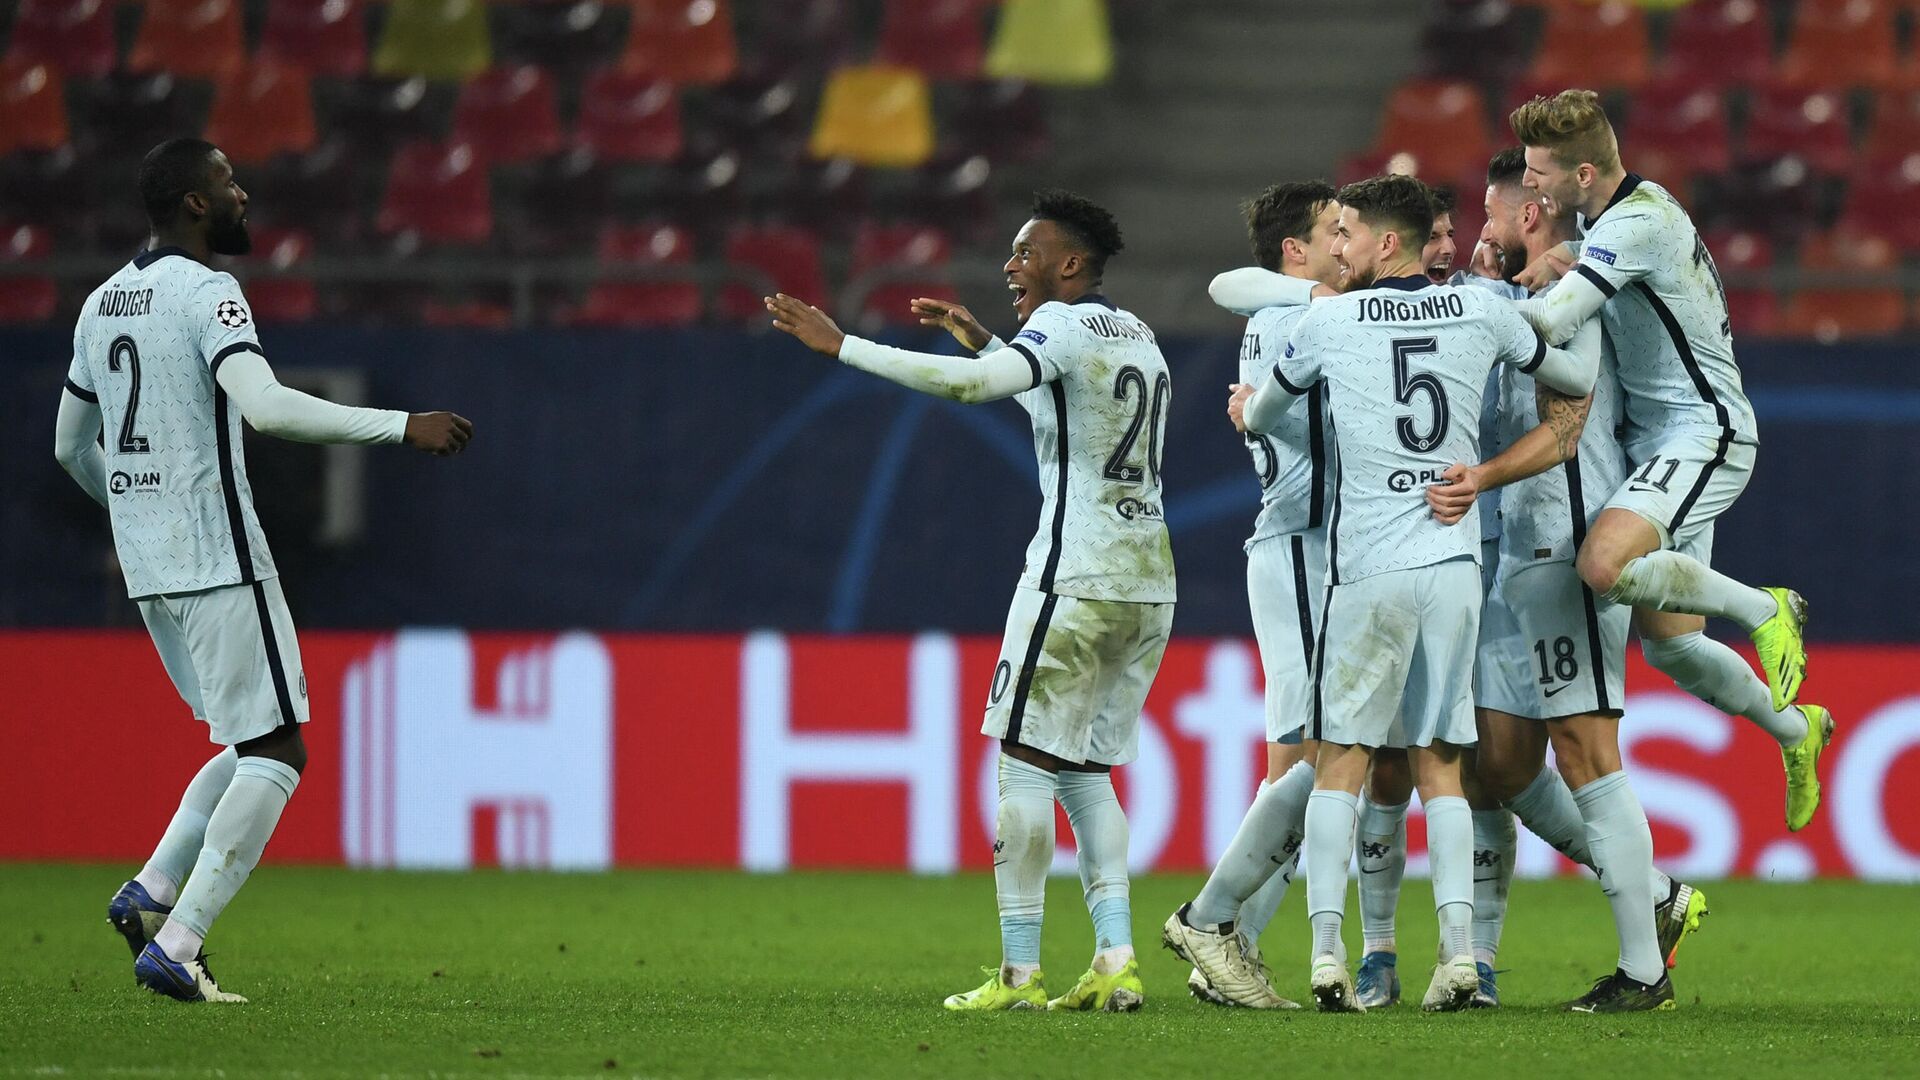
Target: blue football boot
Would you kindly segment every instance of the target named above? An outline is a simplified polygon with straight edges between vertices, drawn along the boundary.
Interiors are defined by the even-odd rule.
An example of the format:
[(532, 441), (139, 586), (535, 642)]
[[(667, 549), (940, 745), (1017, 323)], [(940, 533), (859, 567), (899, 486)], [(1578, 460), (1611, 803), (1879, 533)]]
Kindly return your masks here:
[(132, 954), (136, 959), (165, 922), (172, 909), (153, 900), (145, 888), (136, 881), (125, 882), (110, 902), (107, 915), (109, 923), (126, 941)]
[(157, 943), (148, 943), (137, 956), (134, 965), (134, 975), (138, 984), (154, 992), (185, 1002), (247, 1003), (247, 998), (220, 990), (207, 966), (205, 953), (190, 961), (178, 962), (169, 958)]
[(1397, 953), (1382, 950), (1369, 953), (1364, 956), (1357, 973), (1356, 986), (1356, 1001), (1367, 1009), (1387, 1007), (1399, 1002), (1401, 995), (1400, 981), (1397, 974)]

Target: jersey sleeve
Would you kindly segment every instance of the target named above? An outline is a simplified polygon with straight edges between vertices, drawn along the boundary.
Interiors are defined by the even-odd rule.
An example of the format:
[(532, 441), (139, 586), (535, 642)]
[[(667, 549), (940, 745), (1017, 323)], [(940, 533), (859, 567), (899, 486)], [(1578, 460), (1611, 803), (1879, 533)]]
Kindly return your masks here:
[(85, 361), (83, 337), (82, 333), (77, 326), (74, 336), (73, 354), (64, 385), (67, 390), (84, 401), (97, 404), (98, 396), (93, 384), (92, 376)]
[(1035, 311), (1022, 328), (1006, 345), (1026, 358), (1032, 370), (1033, 385), (1057, 381), (1074, 366), (1071, 359), (1080, 330), (1065, 306), (1050, 303)]
[(262, 353), (250, 309), (237, 281), (227, 273), (216, 273), (196, 289), (191, 300), (188, 318), (197, 324), (202, 360), (216, 371), (220, 362), (228, 356), (243, 351)]
[(1302, 396), (1321, 379), (1321, 366), (1318, 343), (1325, 320), (1310, 313), (1295, 324), (1285, 346), (1279, 353), (1280, 358), (1274, 365), (1272, 374), (1276, 385), (1294, 396)]
[(1655, 267), (1667, 228), (1653, 212), (1616, 212), (1603, 217), (1584, 238), (1584, 244), (1574, 272), (1586, 278), (1610, 298), (1620, 289), (1645, 278)]
[(1518, 367), (1524, 373), (1532, 374), (1546, 358), (1548, 347), (1546, 340), (1524, 316), (1508, 301), (1500, 299), (1487, 292), (1480, 292), (1481, 306), (1486, 310), (1497, 361)]

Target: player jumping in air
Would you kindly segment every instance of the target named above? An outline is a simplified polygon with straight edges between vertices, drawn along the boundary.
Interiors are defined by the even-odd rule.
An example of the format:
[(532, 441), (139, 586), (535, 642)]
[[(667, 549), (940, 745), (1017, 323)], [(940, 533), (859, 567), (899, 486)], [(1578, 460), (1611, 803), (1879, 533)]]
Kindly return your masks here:
[[(1554, 214), (1578, 214), (1584, 241), (1575, 271), (1543, 298), (1523, 302), (1522, 309), (1550, 341), (1562, 339), (1592, 314), (1600, 313), (1617, 353), (1631, 475), (1614, 492), (1580, 546), (1576, 564), (1583, 581), (1611, 602), (1636, 607), (1635, 622), (1647, 660), (1687, 691), (1729, 714), (1747, 717), (1780, 743), (1786, 777), (1785, 819), (1790, 831), (1804, 828), (1819, 806), (1818, 760), (1833, 736), (1833, 717), (1819, 705), (1795, 706), (1806, 664), (1803, 633), (1807, 604), (1791, 589), (1750, 587), (1710, 568), (1714, 521), (1735, 502), (1750, 478), (1758, 446), (1757, 426), (1735, 362), (1726, 296), (1711, 256), (1685, 210), (1665, 188), (1624, 171), (1613, 129), (1593, 91), (1569, 89), (1551, 98), (1536, 98), (1511, 113), (1511, 127), (1525, 148), (1526, 180)], [(1706, 616), (1731, 619), (1750, 633), (1766, 678), (1763, 684), (1739, 655), (1703, 634)]]
[[(776, 326), (820, 352), (910, 388), (969, 404), (1013, 397), (1031, 414), (1042, 497), (1039, 528), (1029, 547), (989, 692), (983, 733), (1000, 740), (994, 869), (1004, 958), (981, 987), (945, 999), (951, 1010), (1031, 1009), (1133, 1011), (1145, 1000), (1132, 942), (1127, 864), (1128, 825), (1111, 783), (1111, 769), (1136, 757), (1140, 712), (1167, 645), (1175, 598), (1174, 568), (1161, 498), (1163, 432), (1171, 395), (1169, 373), (1149, 327), (1099, 294), (1104, 265), (1123, 246), (1119, 229), (1109, 212), (1070, 192), (1039, 192), (1004, 269), (1022, 327), (1011, 342), (1000, 342), (961, 305), (924, 298), (912, 302), (923, 324), (945, 327), (978, 358), (911, 352), (844, 334), (823, 311), (783, 294), (765, 299)], [(1096, 939), (1093, 964), (1066, 994), (1049, 1000), (1039, 965), (1045, 879), (1054, 858), (1055, 799), (1068, 814)]]
[[(1571, 859), (1595, 869), (1610, 900), (1620, 944), (1618, 967), (1632, 982), (1608, 981), (1605, 997), (1568, 1003), (1578, 1011), (1638, 1011), (1673, 1007), (1674, 992), (1664, 970), (1705, 911), (1705, 895), (1656, 871), (1646, 818), (1622, 768), (1618, 742), (1629, 609), (1595, 596), (1575, 570), (1574, 558), (1587, 529), (1627, 474), (1626, 458), (1613, 434), (1623, 412), (1614, 351), (1605, 346), (1595, 390), (1583, 401), (1505, 374), (1498, 385), (1497, 429), (1481, 464), (1456, 464), (1443, 484), (1429, 488), (1429, 500), (1441, 522), (1457, 522), (1476, 492), (1500, 493), (1503, 524), (1496, 573), (1483, 611), (1476, 671), (1479, 734), (1469, 792), (1474, 808), (1476, 878), (1474, 944), (1482, 985), (1475, 1004), (1499, 1003), (1493, 968), (1504, 919), (1515, 848), (1513, 815)], [(1489, 165), (1483, 257), (1474, 264), (1499, 276), (1462, 276), (1461, 282), (1517, 301), (1528, 291), (1506, 281), (1571, 233), (1572, 221), (1550, 215), (1537, 193), (1523, 186), (1524, 154), (1517, 147), (1497, 154)], [(1558, 771), (1544, 767), (1549, 740), (1555, 748)]]
[(291, 618), (253, 504), (241, 447), (241, 418), (263, 434), (314, 443), (404, 443), (438, 455), (457, 454), (471, 438), (472, 424), (448, 412), (417, 414), (337, 405), (279, 385), (263, 355), (248, 306), (234, 278), (207, 265), (210, 256), (247, 253), (246, 198), (224, 154), (199, 139), (174, 139), (153, 149), (142, 162), (137, 182), (151, 227), (150, 246), (88, 296), (76, 327), (73, 356), (56, 421), (56, 457), (82, 488), (108, 508), (118, 560), (168, 673), (181, 696), (224, 749), (198, 770), (150, 860), (111, 900), (108, 919), (133, 950), (135, 980), (150, 990), (185, 1001), (245, 1002), (217, 986), (201, 950), (206, 934), (256, 866), (308, 760), (298, 726), (308, 720), (307, 687)]

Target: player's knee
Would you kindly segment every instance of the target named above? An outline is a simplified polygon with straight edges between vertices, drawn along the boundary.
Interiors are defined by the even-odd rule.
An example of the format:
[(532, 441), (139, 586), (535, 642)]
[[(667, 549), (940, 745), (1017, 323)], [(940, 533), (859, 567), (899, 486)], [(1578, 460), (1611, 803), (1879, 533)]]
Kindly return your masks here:
[(1474, 776), (1484, 800), (1496, 803), (1504, 803), (1519, 795), (1532, 781), (1539, 771), (1537, 762), (1530, 771), (1522, 763), (1520, 755), (1495, 751), (1490, 753), (1484, 746), (1477, 756)]
[(1671, 675), (1674, 670), (1687, 656), (1701, 634), (1694, 633), (1665, 638), (1641, 637), (1641, 645), (1643, 656), (1655, 669)]
[(1597, 594), (1606, 594), (1613, 589), (1618, 580), (1624, 561), (1601, 545), (1590, 543), (1581, 547), (1576, 558), (1576, 569), (1583, 582)]
[(283, 725), (267, 735), (237, 744), (234, 748), (240, 757), (265, 757), (279, 762), (302, 774), (308, 761), (308, 753), (297, 725)]

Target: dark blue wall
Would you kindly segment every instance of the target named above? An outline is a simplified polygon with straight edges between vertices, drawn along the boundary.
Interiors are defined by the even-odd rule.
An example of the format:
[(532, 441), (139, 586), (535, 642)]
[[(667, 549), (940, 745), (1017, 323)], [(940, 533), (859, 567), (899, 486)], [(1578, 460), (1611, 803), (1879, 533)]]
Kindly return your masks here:
[[(364, 368), (374, 403), (411, 409), (454, 408), (477, 422), (478, 438), (465, 456), (447, 462), (391, 447), (369, 452), (368, 537), (352, 551), (303, 555), (289, 537), (274, 537), (297, 616), (305, 626), (382, 627), (406, 623), (501, 628), (903, 630), (926, 627), (997, 633), (1039, 507), (1026, 417), (1013, 403), (967, 408), (921, 397), (842, 368), (782, 337), (722, 332), (473, 332), (269, 328), (262, 337), (277, 368), (318, 365)], [(1920, 368), (1911, 345), (1748, 344), (1740, 356), (1761, 419), (1763, 444), (1753, 485), (1718, 528), (1716, 564), (1749, 581), (1794, 583), (1815, 603), (1814, 634), (1827, 639), (1920, 641), (1920, 565), (1909, 555), (1920, 488)], [(0, 332), (0, 436), (5, 450), (0, 625), (92, 625), (131, 619), (116, 574), (107, 572), (107, 523), (51, 459), (51, 424), (71, 342), (65, 330)], [(1256, 482), (1222, 411), (1237, 341), (1227, 336), (1164, 341), (1177, 386), (1166, 444), (1168, 515), (1180, 571), (1180, 632), (1233, 633), (1247, 630), (1241, 543), (1253, 517)], [(256, 498), (267, 516), (312, 494), (257, 482)]]

